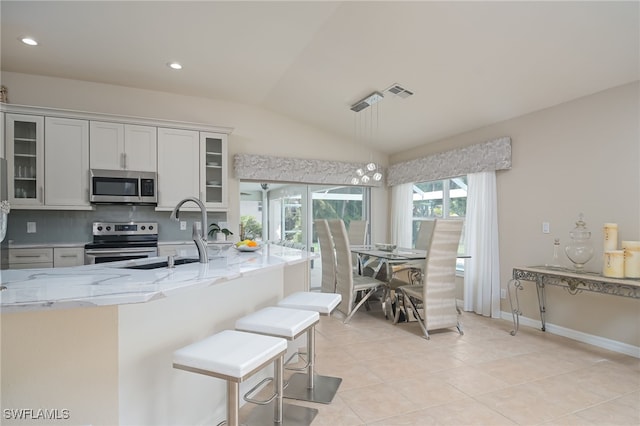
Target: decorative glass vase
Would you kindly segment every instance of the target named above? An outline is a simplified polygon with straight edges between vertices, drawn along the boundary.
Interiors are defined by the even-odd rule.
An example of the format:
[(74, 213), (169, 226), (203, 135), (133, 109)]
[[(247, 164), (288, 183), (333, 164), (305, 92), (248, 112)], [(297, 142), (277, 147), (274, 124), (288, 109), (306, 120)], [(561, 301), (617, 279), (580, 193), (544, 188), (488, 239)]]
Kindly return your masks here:
[(565, 248), (565, 252), (570, 261), (573, 262), (575, 270), (579, 272), (584, 271), (584, 265), (593, 257), (594, 253), (593, 245), (591, 239), (591, 233), (586, 226), (586, 224), (583, 220), (583, 215), (580, 214), (575, 228), (570, 232), (571, 240)]

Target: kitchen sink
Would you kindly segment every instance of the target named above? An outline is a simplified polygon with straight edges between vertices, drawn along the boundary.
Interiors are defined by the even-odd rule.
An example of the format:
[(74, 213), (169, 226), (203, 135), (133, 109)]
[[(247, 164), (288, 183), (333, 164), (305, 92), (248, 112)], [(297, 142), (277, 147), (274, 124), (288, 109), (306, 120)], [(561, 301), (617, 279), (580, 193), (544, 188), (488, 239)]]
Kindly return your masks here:
[[(147, 270), (163, 268), (168, 268), (168, 261), (160, 261), (162, 262), (147, 263), (121, 267), (127, 269), (138, 269)], [(182, 258), (173, 260), (175, 266), (186, 264), (199, 262), (199, 259), (195, 258)]]

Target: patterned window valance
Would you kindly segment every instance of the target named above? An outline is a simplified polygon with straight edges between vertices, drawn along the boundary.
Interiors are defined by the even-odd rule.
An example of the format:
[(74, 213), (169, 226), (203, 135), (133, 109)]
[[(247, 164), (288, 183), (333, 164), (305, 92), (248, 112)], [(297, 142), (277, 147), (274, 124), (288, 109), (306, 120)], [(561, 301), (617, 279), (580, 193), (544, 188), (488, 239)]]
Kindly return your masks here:
[(478, 172), (511, 169), (511, 137), (502, 137), (496, 139), (462, 148), (435, 154), (429, 156), (395, 164), (389, 167), (387, 180), (387, 184), (391, 186), (406, 183), (439, 180)]
[[(274, 182), (290, 182), (312, 184), (351, 185), (351, 180), (354, 176), (357, 168), (364, 166), (359, 163), (282, 157), (246, 154), (235, 154), (234, 163), (235, 176), (239, 179)], [(366, 186), (382, 186), (382, 182), (372, 182)]]

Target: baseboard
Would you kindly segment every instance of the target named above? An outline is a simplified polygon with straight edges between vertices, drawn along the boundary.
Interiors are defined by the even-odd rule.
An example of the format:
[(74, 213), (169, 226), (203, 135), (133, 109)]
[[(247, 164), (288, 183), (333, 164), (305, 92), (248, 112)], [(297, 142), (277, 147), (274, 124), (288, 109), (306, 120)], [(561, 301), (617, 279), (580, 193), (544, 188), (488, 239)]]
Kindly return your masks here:
[[(569, 338), (578, 341), (609, 350), (631, 356), (636, 358), (640, 358), (640, 347), (613, 340), (563, 327), (547, 322), (545, 326), (547, 332)], [(541, 321), (521, 316), (519, 317), (520, 326), (528, 326), (540, 329), (541, 325)], [(510, 312), (501, 311), (501, 318), (513, 322), (513, 317)]]

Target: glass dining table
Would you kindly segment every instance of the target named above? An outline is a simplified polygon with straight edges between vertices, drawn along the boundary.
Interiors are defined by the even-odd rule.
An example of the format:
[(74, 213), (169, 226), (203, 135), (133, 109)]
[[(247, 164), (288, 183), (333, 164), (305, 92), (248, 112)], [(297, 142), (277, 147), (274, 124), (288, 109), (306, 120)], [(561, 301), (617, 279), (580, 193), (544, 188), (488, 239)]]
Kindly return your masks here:
[(356, 255), (358, 271), (359, 275), (365, 275), (366, 270), (371, 270), (371, 276), (384, 281), (389, 281), (393, 273), (393, 266), (427, 259), (426, 258), (427, 251), (423, 250), (408, 248), (397, 248), (393, 250), (382, 250), (374, 245), (355, 245), (350, 247), (352, 254)]
[[(427, 255), (427, 251), (413, 248), (396, 248), (392, 250), (382, 250), (374, 245), (352, 245), (350, 248), (351, 252), (356, 256), (359, 275), (369, 275), (368, 270), (371, 270), (371, 276), (383, 281), (389, 281), (393, 277), (393, 266), (409, 263), (418, 263), (417, 266), (422, 267), (420, 261), (424, 261)], [(470, 258), (470, 255), (458, 254), (457, 258), (460, 259)]]

